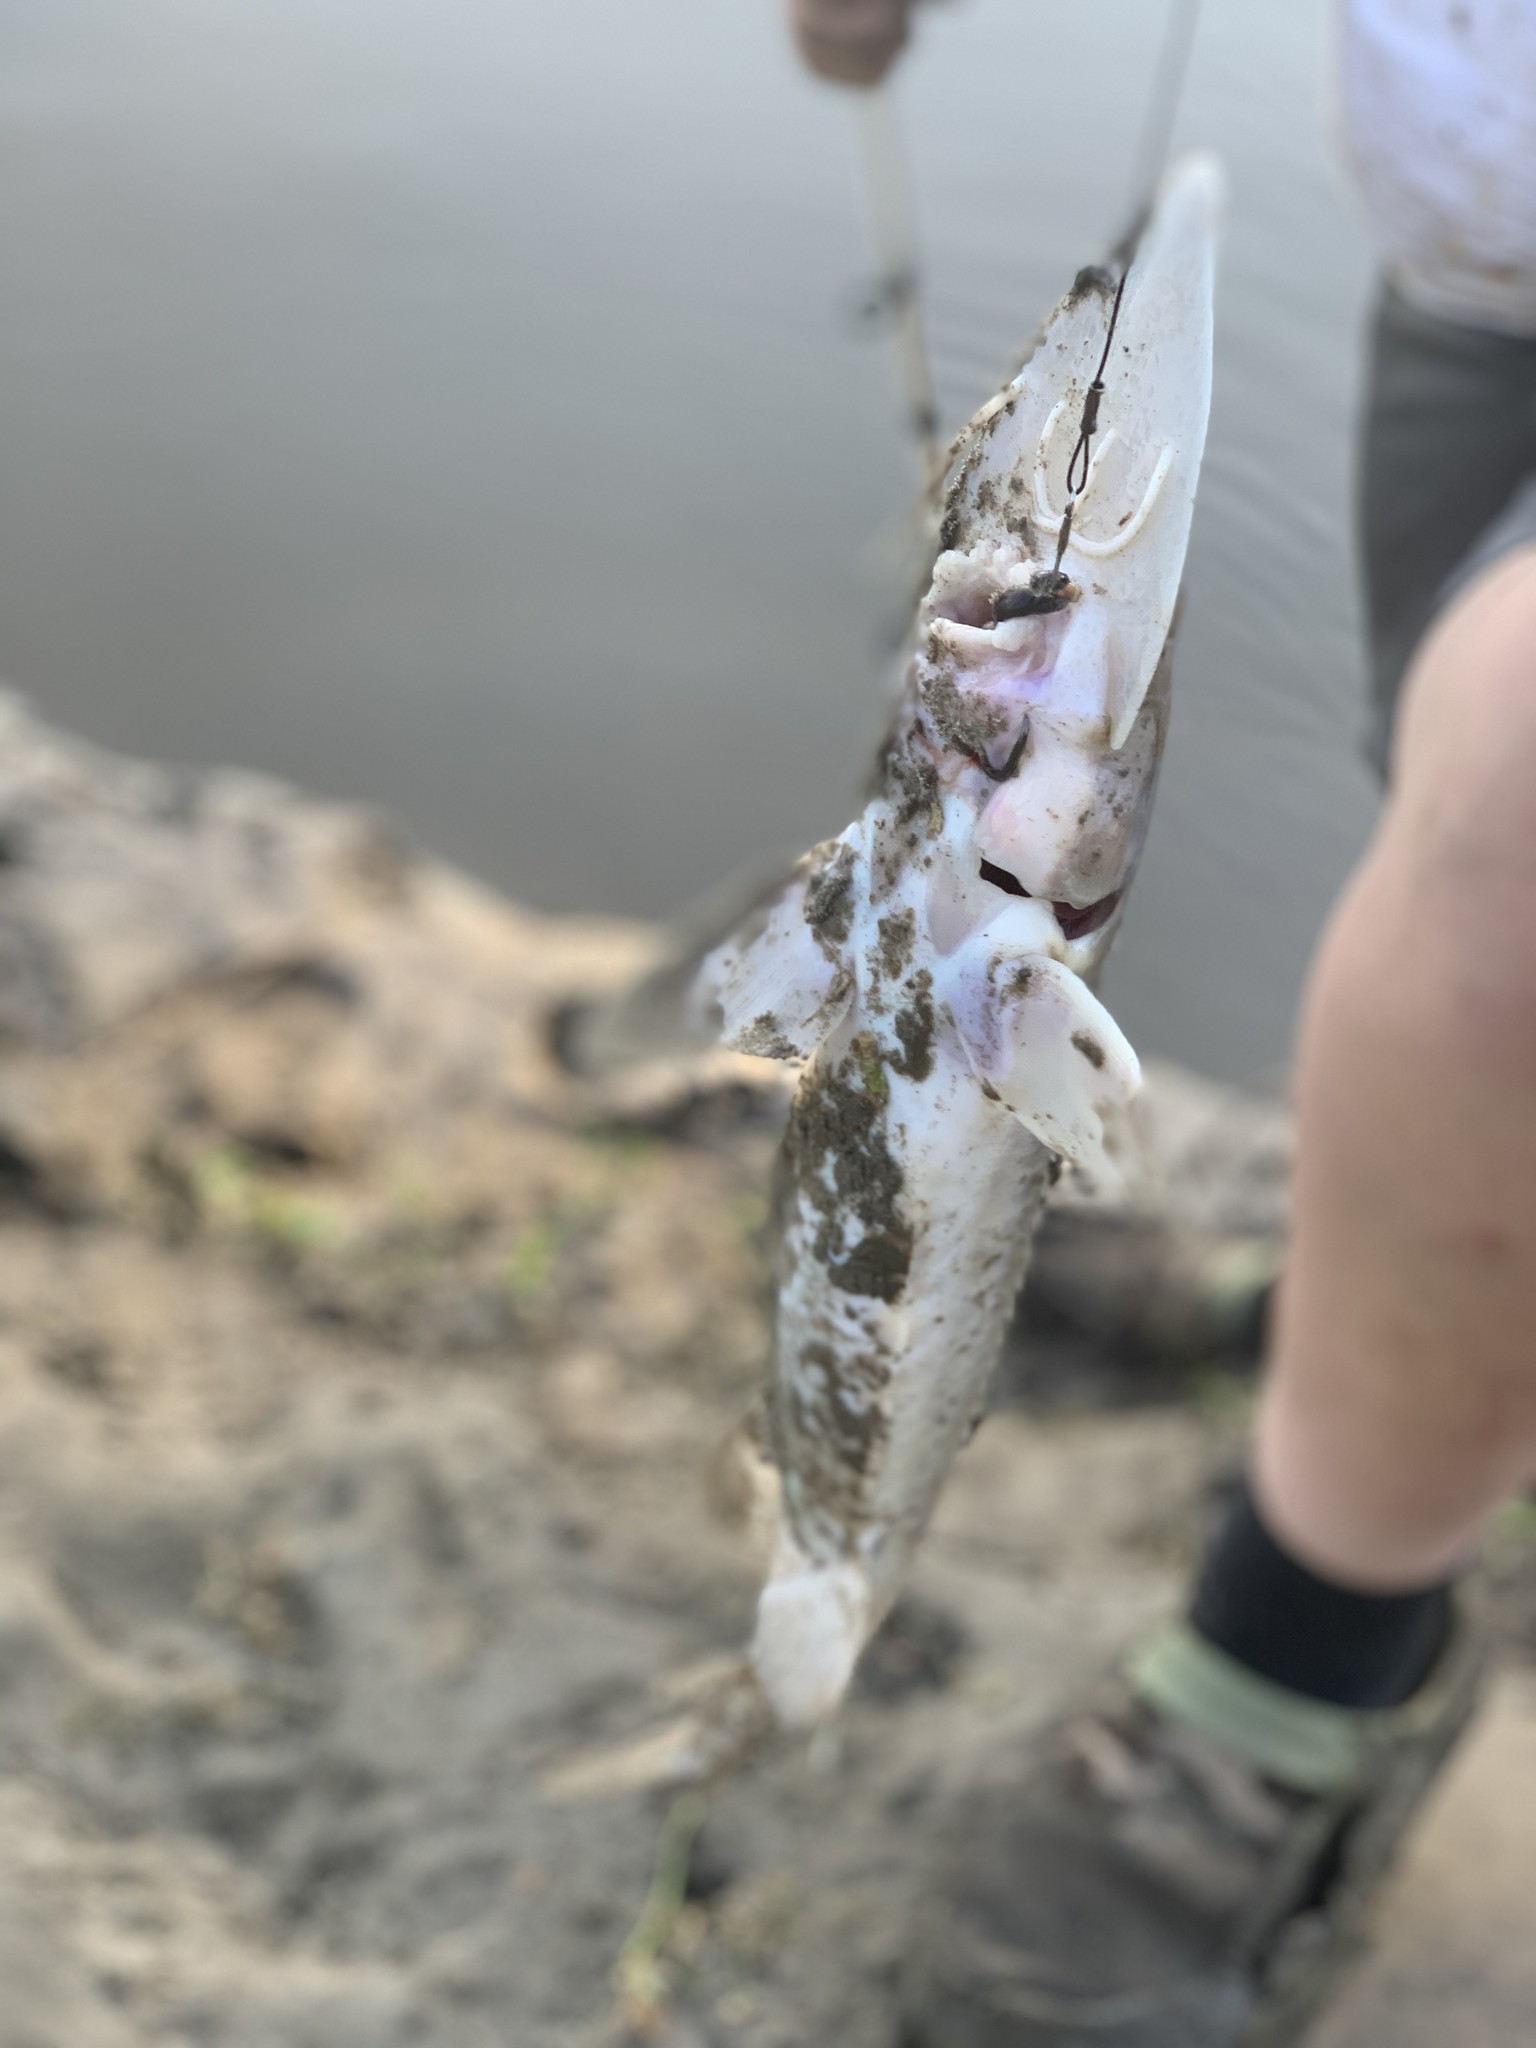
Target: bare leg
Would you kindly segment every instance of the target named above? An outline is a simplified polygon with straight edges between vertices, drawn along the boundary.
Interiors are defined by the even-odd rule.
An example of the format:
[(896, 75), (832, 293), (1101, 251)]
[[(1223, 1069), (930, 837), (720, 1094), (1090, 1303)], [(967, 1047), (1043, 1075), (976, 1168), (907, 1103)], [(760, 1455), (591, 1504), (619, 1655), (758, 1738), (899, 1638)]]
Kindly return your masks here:
[(1391, 798), (1371, 850), (1336, 911), (1315, 963), (1299, 1049), (1299, 1144), (1294, 1232), (1256, 1440), (1254, 1490), (1273, 1533), (1305, 1564), (1342, 1585), (1378, 1592), (1429, 1584), (1466, 1561), (1489, 1509), (1536, 1474), (1536, 550), (1521, 551), (1478, 578), (1445, 615), (1416, 660), (1402, 717)]

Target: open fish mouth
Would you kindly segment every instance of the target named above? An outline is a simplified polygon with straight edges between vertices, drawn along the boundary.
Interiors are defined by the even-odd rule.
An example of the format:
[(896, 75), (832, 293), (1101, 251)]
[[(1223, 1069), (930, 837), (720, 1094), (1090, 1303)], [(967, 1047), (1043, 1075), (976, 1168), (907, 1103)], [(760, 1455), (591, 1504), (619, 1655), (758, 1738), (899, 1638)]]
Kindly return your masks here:
[[(1052, 901), (1051, 908), (1065, 939), (1069, 942), (1090, 935), (1106, 923), (1120, 902), (1124, 889), (1116, 890), (1086, 906), (1079, 907), (1064, 901)], [(1031, 894), (1011, 872), (983, 858), (980, 864), (980, 878), (1007, 894), (1022, 898), (1030, 898)]]
[(1024, 675), (1048, 666), (1060, 642), (1060, 631), (1044, 632), (1040, 623), (1066, 610), (1082, 594), (1065, 574), (1007, 546), (965, 554), (953, 551), (941, 557), (935, 567), (935, 581), (924, 607), (930, 649), (936, 656), (947, 652), (969, 666), (993, 656), (1024, 657), (1020, 671)]

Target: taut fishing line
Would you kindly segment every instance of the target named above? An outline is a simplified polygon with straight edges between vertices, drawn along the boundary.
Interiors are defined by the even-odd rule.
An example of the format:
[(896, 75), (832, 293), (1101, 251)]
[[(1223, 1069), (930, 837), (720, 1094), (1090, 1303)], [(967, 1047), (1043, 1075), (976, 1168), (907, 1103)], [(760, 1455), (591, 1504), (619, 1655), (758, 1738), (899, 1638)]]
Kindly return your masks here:
[[(925, 491), (937, 490), (946, 460), (938, 439), (935, 391), (924, 318), (918, 236), (906, 145), (899, 111), (889, 86), (860, 94), (858, 125), (867, 206), (880, 265), (873, 301), (894, 325), (906, 405), (907, 427), (919, 454)], [(1199, 19), (1201, 0), (1170, 0), (1133, 166), (1129, 224), (1113, 248), (1119, 275), (1100, 366), (1085, 398), (1078, 437), (1068, 464), (1066, 505), (1056, 544), (1057, 572), (1069, 540), (1077, 497), (1086, 485), (1106, 370), (1129, 266), (1169, 154)]]

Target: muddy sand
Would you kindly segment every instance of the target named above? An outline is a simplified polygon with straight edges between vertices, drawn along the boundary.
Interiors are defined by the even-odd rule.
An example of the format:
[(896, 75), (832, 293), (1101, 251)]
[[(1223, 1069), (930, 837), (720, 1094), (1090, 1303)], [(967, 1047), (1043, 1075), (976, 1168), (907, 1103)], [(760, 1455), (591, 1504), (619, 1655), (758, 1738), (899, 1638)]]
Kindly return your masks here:
[[(1206, 1512), (1240, 1455), (1256, 1285), (1273, 1262), (1290, 1140), (1284, 1112), (1167, 1072), (1153, 1081), (1146, 1171), (1119, 1212), (1065, 1203), (1054, 1217), (987, 1424), (960, 1462), (915, 1578), (833, 1732), (753, 1768), (697, 1815), (642, 1796), (571, 1804), (547, 1796), (552, 1773), (657, 1723), (680, 1679), (744, 1639), (758, 1558), (724, 1442), (753, 1397), (766, 1346), (765, 1185), (786, 1094), (777, 1069), (724, 1057), (644, 1069), (602, 1089), (565, 1075), (548, 1052), (552, 1009), (631, 974), (658, 942), (645, 928), (538, 919), (400, 844), (385, 824), (246, 775), (190, 776), (113, 759), (45, 729), (11, 698), (0, 720), (0, 2048), (618, 2048), (892, 2048), (895, 1975), (948, 1798), (974, 1772), (1004, 1773), (1031, 1729), (1176, 1596)], [(1321, 2037), (1327, 2048), (1479, 2048), (1536, 2038), (1536, 1973), (1524, 1928), (1536, 1870), (1536, 1695), (1536, 1536), (1523, 1509), (1502, 1521), (1494, 1556), (1507, 1667), (1493, 1711), (1418, 1839), (1373, 1960)], [(669, 1824), (684, 1892), (617, 1971)]]

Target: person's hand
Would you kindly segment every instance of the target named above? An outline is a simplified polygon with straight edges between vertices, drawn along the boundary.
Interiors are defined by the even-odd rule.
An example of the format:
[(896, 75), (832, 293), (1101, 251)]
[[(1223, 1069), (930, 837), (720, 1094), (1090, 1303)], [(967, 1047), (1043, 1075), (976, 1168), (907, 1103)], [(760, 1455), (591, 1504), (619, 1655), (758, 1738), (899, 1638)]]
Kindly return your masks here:
[(907, 40), (911, 0), (790, 0), (794, 35), (807, 64), (820, 76), (839, 83), (862, 87), (874, 86), (886, 75)]

